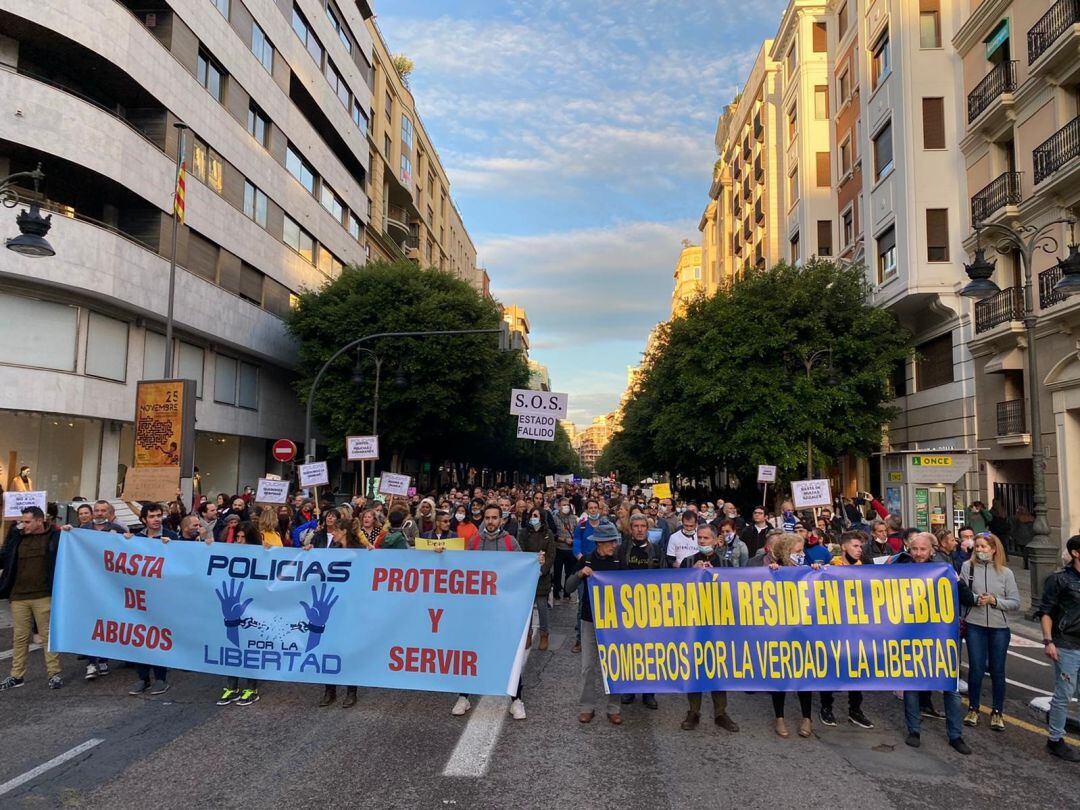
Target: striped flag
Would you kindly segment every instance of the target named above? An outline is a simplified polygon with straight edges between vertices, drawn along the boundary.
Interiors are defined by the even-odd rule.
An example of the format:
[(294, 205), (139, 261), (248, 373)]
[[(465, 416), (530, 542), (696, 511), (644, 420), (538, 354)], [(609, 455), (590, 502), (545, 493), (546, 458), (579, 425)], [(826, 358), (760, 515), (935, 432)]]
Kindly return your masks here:
[(181, 162), (176, 179), (176, 185), (174, 195), (174, 212), (178, 222), (182, 224), (185, 218), (185, 190), (186, 168), (186, 160)]

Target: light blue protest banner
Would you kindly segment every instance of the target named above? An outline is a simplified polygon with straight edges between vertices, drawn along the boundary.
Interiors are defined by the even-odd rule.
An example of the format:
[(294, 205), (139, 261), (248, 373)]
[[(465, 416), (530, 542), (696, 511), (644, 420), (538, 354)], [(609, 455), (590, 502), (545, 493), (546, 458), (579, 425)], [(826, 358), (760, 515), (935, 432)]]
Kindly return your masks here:
[(53, 650), (218, 674), (274, 680), (484, 694), (513, 694), (520, 671), (522, 647), (539, 573), (538, 555), (506, 552), (449, 552), (373, 550), (301, 550), (213, 543), (151, 540), (76, 529), (62, 534), (54, 586), (50, 642)]

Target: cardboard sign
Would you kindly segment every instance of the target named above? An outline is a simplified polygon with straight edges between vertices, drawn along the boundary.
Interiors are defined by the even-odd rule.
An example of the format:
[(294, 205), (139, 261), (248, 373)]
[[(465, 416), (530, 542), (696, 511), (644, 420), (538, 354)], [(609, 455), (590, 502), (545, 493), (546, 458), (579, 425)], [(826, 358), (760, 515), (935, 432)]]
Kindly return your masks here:
[(759, 465), (758, 470), (757, 479), (758, 483), (776, 483), (777, 467), (773, 465)]
[(370, 460), (374, 460), (379, 458), (379, 445), (378, 436), (351, 436), (346, 438), (346, 449), (347, 459), (351, 461)]
[(383, 473), (379, 482), (378, 488), (378, 492), (386, 495), (403, 496), (407, 496), (411, 480), (411, 476), (391, 473)]
[(795, 481), (791, 482), (793, 503), (797, 509), (813, 508), (832, 505), (831, 487), (828, 479), (817, 479), (813, 480)]
[[(47, 493), (43, 491), (29, 491), (25, 492), (5, 492), (3, 496), (3, 519), (20, 518), (23, 510), (29, 507), (35, 506), (45, 512), (47, 504)], [(175, 486), (173, 491), (175, 495)]]
[(525, 414), (547, 416), (559, 419), (565, 419), (567, 415), (568, 395), (563, 393), (536, 391), (529, 389), (512, 389), (510, 415), (521, 415)]
[(289, 482), (267, 478), (259, 478), (258, 481), (256, 495), (255, 499), (256, 503), (275, 504), (283, 504), (287, 502), (289, 490)]
[(553, 416), (530, 414), (518, 415), (517, 438), (547, 441), (555, 441), (557, 419)]
[(180, 481), (180, 468), (176, 466), (145, 466), (129, 468), (126, 473), (121, 498), (126, 501), (149, 502), (166, 502), (175, 500)]
[(549, 475), (545, 477), (545, 487), (550, 488), (554, 487), (555, 483), (555, 477)]
[(672, 491), (669, 483), (656, 483), (652, 488), (652, 496), (661, 499), (672, 498)]
[(460, 537), (454, 537), (442, 539), (427, 539), (420, 537), (416, 537), (414, 549), (419, 550), (438, 550), (465, 551), (465, 540)]
[(299, 482), (301, 487), (320, 486), (329, 486), (329, 480), (328, 470), (326, 461), (298, 465)]

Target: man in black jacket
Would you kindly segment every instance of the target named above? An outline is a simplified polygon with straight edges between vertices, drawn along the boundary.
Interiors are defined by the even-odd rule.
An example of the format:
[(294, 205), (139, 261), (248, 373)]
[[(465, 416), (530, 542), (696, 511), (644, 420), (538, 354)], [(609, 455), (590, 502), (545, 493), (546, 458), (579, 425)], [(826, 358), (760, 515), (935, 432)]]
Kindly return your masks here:
[(759, 506), (754, 508), (752, 515), (752, 522), (741, 532), (741, 538), (746, 546), (751, 557), (766, 545), (765, 540), (766, 535), (771, 527), (767, 522), (764, 508)]
[(1070, 558), (1068, 566), (1048, 577), (1044, 584), (1041, 603), (1036, 614), (1041, 622), (1045, 655), (1054, 662), (1055, 678), (1055, 689), (1049, 714), (1049, 735), (1047, 747), (1049, 753), (1069, 762), (1080, 762), (1080, 752), (1070, 747), (1064, 738), (1068, 707), (1071, 698), (1080, 693), (1080, 577), (1080, 535), (1074, 535), (1067, 541), (1066, 548)]
[(24, 684), (30, 640), (35, 622), (41, 636), (50, 689), (57, 689), (63, 686), (59, 654), (49, 651), (48, 640), (51, 612), (51, 594), (60, 534), (59, 529), (46, 524), (44, 511), (33, 505), (23, 510), (20, 525), (12, 530), (0, 553), (0, 598), (9, 598), (14, 628), (12, 668), (11, 675), (0, 683), (0, 691), (16, 688)]

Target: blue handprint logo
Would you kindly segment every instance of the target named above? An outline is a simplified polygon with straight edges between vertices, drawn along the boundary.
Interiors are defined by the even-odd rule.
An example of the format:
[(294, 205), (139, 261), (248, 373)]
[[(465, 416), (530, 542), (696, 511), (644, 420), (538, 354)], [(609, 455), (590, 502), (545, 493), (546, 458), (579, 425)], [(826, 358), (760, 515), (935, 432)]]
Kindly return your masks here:
[(324, 583), (319, 594), (316, 586), (312, 585), (312, 601), (310, 607), (306, 601), (301, 600), (300, 604), (304, 609), (307, 617), (308, 643), (305, 651), (309, 652), (320, 643), (332, 608), (337, 602), (339, 597), (335, 595), (334, 589), (330, 588)]
[(235, 646), (239, 647), (239, 629), (244, 619), (244, 613), (254, 598), (249, 598), (241, 603), (243, 583), (233, 580), (222, 583), (221, 589), (215, 591), (220, 603), (228, 639)]

